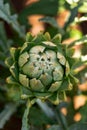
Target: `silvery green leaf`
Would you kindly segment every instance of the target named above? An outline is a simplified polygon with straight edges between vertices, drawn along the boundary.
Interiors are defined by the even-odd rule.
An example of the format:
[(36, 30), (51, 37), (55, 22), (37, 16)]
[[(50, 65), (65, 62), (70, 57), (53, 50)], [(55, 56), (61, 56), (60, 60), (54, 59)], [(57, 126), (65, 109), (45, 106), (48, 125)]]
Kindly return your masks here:
[(11, 15), (11, 13), (10, 8), (8, 3), (4, 4), (3, 1), (4, 0), (0, 0), (2, 1), (0, 4), (0, 18), (1, 18), (7, 22), (7, 23), (11, 25), (14, 30), (18, 33), (20, 37), (24, 37), (24, 32), (23, 28), (21, 28), (20, 24), (18, 22), (18, 18), (16, 17), (19, 17), (15, 14), (16, 15)]

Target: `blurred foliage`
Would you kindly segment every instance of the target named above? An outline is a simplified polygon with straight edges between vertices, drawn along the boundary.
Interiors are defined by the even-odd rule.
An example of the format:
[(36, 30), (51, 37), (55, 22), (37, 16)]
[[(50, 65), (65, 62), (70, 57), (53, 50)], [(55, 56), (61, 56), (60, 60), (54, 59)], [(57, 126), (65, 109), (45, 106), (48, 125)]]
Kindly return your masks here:
[[(47, 106), (45, 110), (42, 104), (35, 105), (30, 111), (29, 122), (32, 126), (31, 130), (37, 130), (38, 125), (38, 129), (47, 130), (82, 130), (80, 129), (85, 130), (87, 129), (87, 96), (87, 34), (86, 36), (87, 30), (85, 34), (84, 33), (85, 28), (87, 28), (87, 1), (85, 0), (76, 0), (78, 1), (72, 0), (38, 0), (38, 1), (31, 4), (29, 4), (25, 6), (17, 13), (17, 9), (12, 0), (0, 0), (0, 113), (0, 127), (3, 128), (7, 120), (9, 120), (11, 116), (21, 104), (25, 106), (26, 102), (25, 100), (20, 100), (21, 94), (20, 88), (17, 85), (16, 87), (12, 86), (8, 86), (6, 83), (6, 78), (9, 74), (9, 71), (6, 66), (4, 62), (4, 61), (9, 55), (9, 51), (10, 47), (14, 46), (17, 47), (22, 45), (25, 39), (25, 36), (28, 31), (31, 31), (32, 26), (30, 24), (28, 20), (29, 16), (37, 14), (42, 15), (42, 18), (38, 19), (38, 22), (44, 24), (44, 32), (48, 31), (51, 35), (53, 37), (56, 33), (60, 33), (62, 36), (62, 42), (67, 45), (68, 48), (73, 49), (71, 48), (76, 49), (76, 53), (75, 56), (80, 57), (79, 66), (83, 67), (81, 68), (77, 68), (79, 69), (74, 72), (80, 72), (76, 75), (80, 82), (80, 84), (86, 83), (86, 86), (85, 91), (81, 90), (80, 89), (78, 84), (78, 86), (74, 86), (74, 88), (71, 92), (67, 92), (67, 101), (65, 102), (60, 103), (59, 106), (60, 111), (54, 106), (48, 102), (46, 102)], [(74, 98), (77, 95), (84, 95), (86, 96), (86, 100), (84, 105), (79, 107), (78, 109), (75, 109)], [(81, 119), (74, 120), (74, 117), (77, 112), (79, 112), (81, 116)], [(65, 115), (61, 113), (62, 108), (66, 108), (65, 109), (68, 113)], [(46, 111), (50, 111), (51, 108), (51, 114), (53, 113), (53, 115), (54, 116), (50, 115), (47, 118)], [(23, 106), (19, 111), (23, 112)], [(64, 12), (68, 12), (66, 14), (62, 16)], [(85, 27), (81, 26), (85, 23)], [(77, 66), (77, 65), (76, 63), (74, 67)], [(20, 3), (19, 7), (21, 5), (21, 1)], [(21, 101), (19, 103), (18, 100), (19, 100)], [(76, 61), (72, 61), (70, 62), (74, 62)], [(80, 101), (78, 100), (78, 102), (82, 102)], [(27, 120), (24, 121), (27, 122)], [(75, 123), (78, 122), (80, 123)]]

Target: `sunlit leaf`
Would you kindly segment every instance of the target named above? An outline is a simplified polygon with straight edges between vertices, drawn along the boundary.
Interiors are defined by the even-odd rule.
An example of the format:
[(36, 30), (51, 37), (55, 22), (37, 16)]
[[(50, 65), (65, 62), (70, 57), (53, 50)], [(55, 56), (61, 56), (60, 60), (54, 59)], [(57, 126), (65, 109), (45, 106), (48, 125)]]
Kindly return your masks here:
[(75, 41), (68, 45), (68, 47), (71, 47), (75, 45), (87, 44), (87, 35), (84, 36), (80, 39), (79, 40), (75, 40)]
[(79, 18), (76, 17), (75, 20), (76, 23), (80, 23), (86, 21), (87, 21), (87, 16), (83, 16)]

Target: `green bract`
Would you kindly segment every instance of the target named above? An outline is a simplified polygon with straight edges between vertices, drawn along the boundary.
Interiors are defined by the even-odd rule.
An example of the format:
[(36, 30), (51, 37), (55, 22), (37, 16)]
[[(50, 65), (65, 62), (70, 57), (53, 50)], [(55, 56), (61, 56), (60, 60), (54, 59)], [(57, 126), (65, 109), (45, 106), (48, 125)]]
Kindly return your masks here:
[(65, 45), (61, 44), (60, 37), (61, 39), (60, 35), (57, 34), (53, 39), (51, 39), (49, 34), (47, 33), (43, 34), (41, 33), (34, 37), (29, 33), (27, 35), (26, 41), (22, 47), (18, 48), (11, 48), (10, 52), (11, 54), (11, 56), (6, 60), (6, 64), (7, 64), (10, 70), (11, 74), (11, 76), (7, 78), (7, 82), (11, 84), (19, 84), (21, 87), (23, 91), (23, 95), (28, 95), (26, 96), (35, 98), (33, 97), (44, 99), (48, 98), (49, 99), (54, 103), (56, 104), (60, 102), (59, 101), (64, 99), (65, 95), (65, 91), (71, 89), (75, 79), (73, 76), (71, 69), (72, 65), (70, 61), (71, 61), (72, 57), (68, 53), (70, 52)]

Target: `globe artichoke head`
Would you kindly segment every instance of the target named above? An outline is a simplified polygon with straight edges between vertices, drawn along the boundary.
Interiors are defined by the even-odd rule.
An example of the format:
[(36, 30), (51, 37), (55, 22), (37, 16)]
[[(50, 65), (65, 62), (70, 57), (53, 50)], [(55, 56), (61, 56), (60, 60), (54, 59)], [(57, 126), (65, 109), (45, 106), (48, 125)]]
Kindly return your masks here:
[(23, 89), (23, 87), (26, 88), (29, 93), (28, 95), (32, 97), (41, 98), (45, 99), (48, 98), (54, 102), (52, 103), (57, 103), (62, 99), (64, 99), (64, 95), (66, 90), (70, 90), (71, 89), (73, 84), (71, 79), (72, 79), (73, 75), (71, 75), (71, 70), (70, 72), (71, 65), (70, 65), (67, 57), (66, 48), (65, 46), (61, 44), (60, 37), (61, 36), (57, 34), (53, 39), (51, 39), (49, 34), (47, 33), (43, 34), (41, 33), (39, 34), (35, 37), (29, 33), (28, 32), (26, 41), (21, 48), (11, 48), (10, 52), (11, 54), (11, 56), (6, 60), (6, 64), (7, 64), (10, 70), (11, 74), (11, 76), (7, 78), (7, 82), (11, 84), (19, 84)]

